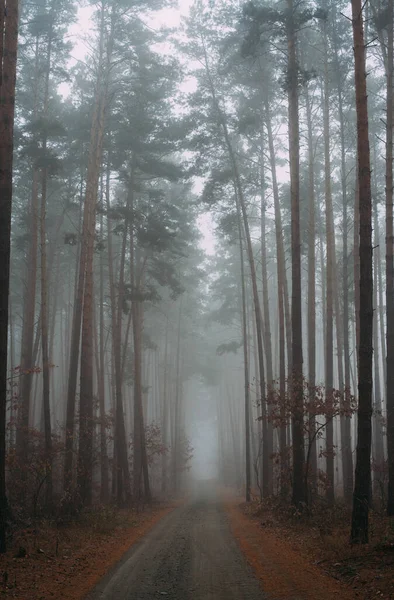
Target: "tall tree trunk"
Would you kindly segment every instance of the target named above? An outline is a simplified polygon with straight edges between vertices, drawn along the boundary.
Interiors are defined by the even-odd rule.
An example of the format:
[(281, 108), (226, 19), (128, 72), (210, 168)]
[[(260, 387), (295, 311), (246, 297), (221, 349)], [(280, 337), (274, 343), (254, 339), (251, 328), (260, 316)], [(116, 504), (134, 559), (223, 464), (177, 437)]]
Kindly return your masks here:
[(251, 498), (251, 438), (250, 415), (250, 393), (249, 370), (248, 345), (247, 320), (246, 291), (244, 257), (242, 227), (239, 202), (237, 198), (237, 208), (238, 220), (237, 218), (240, 256), (241, 284), (241, 302), (242, 310), (241, 319), (242, 325), (243, 347), (244, 377), (244, 408), (245, 430), (245, 496), (246, 502), (250, 502)]
[[(126, 433), (124, 414), (122, 386), (123, 382), (121, 360), (121, 322), (117, 319), (122, 317), (122, 310), (119, 311), (119, 303), (123, 303), (123, 283), (124, 274), (120, 268), (120, 284), (117, 286), (119, 290), (117, 305), (115, 294), (114, 258), (112, 245), (110, 191), (110, 156), (107, 161), (106, 188), (105, 194), (106, 198), (108, 238), (108, 261), (111, 315), (112, 346), (113, 356), (113, 387), (115, 403), (115, 426), (113, 483), (112, 487), (117, 496), (118, 503), (127, 502), (131, 495), (131, 486), (128, 459)], [(125, 230), (123, 240), (125, 244), (127, 237), (127, 233)], [(125, 256), (126, 249), (123, 245), (122, 252)], [(124, 269), (124, 258), (120, 260)]]
[[(84, 223), (82, 239), (80, 270), (85, 269), (84, 285), (82, 294), (82, 320), (80, 384), (79, 438), (77, 483), (81, 502), (88, 507), (92, 502), (93, 436), (93, 291), (93, 264), (97, 199), (100, 168), (102, 161), (102, 154), (108, 86), (109, 68), (112, 41), (109, 39), (106, 60), (102, 59), (102, 67), (99, 71), (97, 84), (96, 103), (91, 130), (91, 138), (87, 174), (85, 202), (86, 222), (84, 213)], [(101, 46), (103, 45), (104, 27), (104, 7), (102, 7)], [(100, 53), (103, 58), (104, 52), (103, 48)]]
[[(100, 296), (100, 303), (99, 326), (100, 331), (99, 346), (99, 360), (98, 383), (98, 391), (100, 415), (100, 470), (101, 476), (100, 481), (101, 485), (100, 490), (100, 498), (102, 503), (107, 503), (109, 498), (109, 475), (106, 430), (105, 391), (105, 344), (104, 295), (104, 270), (103, 251), (100, 254), (100, 282), (99, 286)], [(103, 217), (101, 214), (101, 221), (100, 226), (101, 234), (102, 238), (104, 234)], [(100, 192), (103, 193), (103, 188)]]
[(180, 406), (181, 396), (180, 392), (181, 386), (181, 369), (180, 365), (181, 355), (181, 336), (182, 310), (183, 298), (181, 297), (179, 305), (177, 337), (176, 364), (176, 373), (175, 384), (176, 388), (175, 392), (174, 409), (174, 433), (173, 458), (173, 487), (175, 494), (179, 491), (180, 453)]
[[(144, 494), (146, 502), (151, 502), (151, 494), (149, 482), (145, 437), (144, 417), (142, 395), (142, 338), (143, 316), (143, 301), (136, 296), (143, 295), (144, 264), (139, 265), (138, 257), (134, 258), (134, 238), (133, 225), (130, 228), (130, 254), (131, 276), (131, 288), (135, 297), (132, 301), (131, 305), (132, 309), (133, 333), (134, 353), (134, 430), (133, 439), (134, 443), (133, 472), (133, 477), (134, 497), (139, 501), (141, 497), (141, 479), (144, 478)], [(131, 213), (135, 209), (131, 206)], [(140, 267), (138, 273), (136, 267)]]
[(285, 406), (286, 384), (285, 343), (285, 337), (287, 342), (288, 365), (289, 373), (291, 368), (291, 331), (287, 330), (287, 337), (285, 333), (288, 322), (291, 326), (290, 319), (286, 319), (286, 304), (288, 304), (288, 289), (286, 271), (281, 210), (280, 205), (279, 190), (277, 180), (275, 151), (268, 99), (266, 96), (265, 103), (266, 125), (267, 129), (274, 204), (277, 265), (278, 297), (279, 337), (279, 381), (281, 405), (281, 423), (279, 437), (281, 469), (281, 494), (286, 497), (287, 491), (287, 474), (286, 427)]
[(0, 379), (0, 553), (4, 553), (6, 549), (6, 531), (7, 509), (6, 486), (5, 478), (6, 434), (7, 370), (8, 325), (9, 296), (11, 233), (12, 190), (13, 160), (13, 137), (15, 102), (15, 90), (18, 32), (18, 0), (7, 0), (7, 9), (5, 13), (5, 1), (1, 0), (0, 9), (4, 18), (4, 23), (0, 31), (0, 47), (2, 51), (0, 90), (0, 224)]
[(168, 410), (168, 348), (169, 326), (169, 321), (168, 316), (166, 316), (165, 337), (165, 343), (163, 363), (163, 374), (162, 397), (162, 435), (164, 450), (162, 457), (162, 470), (161, 491), (165, 494), (167, 487), (167, 458), (168, 436), (169, 408)]
[(374, 207), (374, 245), (375, 249), (374, 254), (374, 310), (373, 333), (373, 338), (374, 378), (374, 411), (373, 448), (372, 454), (374, 463), (378, 468), (375, 474), (375, 478), (379, 485), (379, 491), (383, 483), (381, 469), (384, 463), (384, 435), (382, 419), (382, 397), (381, 392), (380, 369), (379, 335), (378, 320), (379, 313), (378, 308), (378, 264), (379, 256), (376, 251), (379, 244), (379, 231), (377, 214), (378, 210), (377, 206)]
[[(46, 208), (47, 186), (47, 168), (42, 169), (41, 196), (40, 231), (41, 282), (41, 336), (43, 367), (43, 407), (44, 423), (46, 466), (46, 507), (49, 512), (52, 507), (52, 491), (53, 487), (52, 476), (52, 444), (51, 421), (50, 398), (50, 373), (48, 337), (48, 314), (47, 291), (47, 272), (46, 239)], [(46, 150), (46, 139), (44, 145), (44, 157)]]
[(292, 370), (292, 361), (291, 357), (292, 353), (291, 346), (292, 346), (291, 321), (288, 284), (286, 272), (286, 264), (285, 251), (283, 237), (282, 216), (281, 212), (278, 181), (277, 180), (275, 147), (274, 138), (272, 130), (271, 113), (268, 100), (267, 94), (264, 100), (264, 105), (269, 151), (271, 175), (272, 177), (272, 187), (274, 202), (275, 227), (278, 277), (278, 286), (283, 287), (284, 308), (286, 335), (288, 370), (290, 374)]
[[(114, 302), (112, 320), (113, 351), (115, 370), (115, 384), (116, 404), (115, 427), (115, 439), (117, 463), (117, 482), (116, 486), (117, 492), (117, 501), (119, 505), (128, 501), (130, 495), (129, 470), (127, 455), (127, 448), (125, 452), (126, 436), (123, 395), (122, 343), (122, 329), (125, 286), (125, 272), (126, 252), (128, 236), (128, 222), (125, 218), (121, 250), (120, 253), (119, 276), (117, 287), (118, 292), (117, 305)], [(111, 267), (111, 279), (113, 279), (113, 267)], [(111, 245), (111, 256), (112, 254), (112, 243)]]
[[(37, 276), (38, 227), (38, 195), (39, 173), (34, 164), (33, 167), (29, 225), (29, 245), (27, 254), (26, 275), (26, 285), (24, 293), (21, 348), (20, 371), (21, 376), (19, 405), (18, 424), (16, 435), (17, 451), (22, 462), (27, 460), (27, 452), (28, 432), (30, 409), (32, 379), (33, 375), (32, 370), (34, 363), (32, 354), (33, 350)], [(35, 44), (35, 63), (34, 72), (35, 76), (34, 103), (34, 118), (38, 117), (38, 96), (41, 80), (39, 74), (40, 60), (39, 37), (37, 34)]]
[(299, 506), (306, 502), (303, 474), (304, 464), (303, 381), (302, 325), (301, 280), (301, 247), (300, 224), (300, 192), (299, 169), (299, 131), (298, 66), (296, 46), (296, 30), (293, 0), (287, 0), (288, 81), (289, 141), (291, 199), (291, 237), (292, 259), (292, 415), (293, 461), (293, 491), (292, 500), (295, 505)]
[(27, 447), (30, 407), (32, 379), (33, 377), (32, 370), (35, 365), (33, 358), (34, 327), (36, 296), (37, 270), (38, 230), (38, 181), (39, 173), (35, 168), (33, 174), (30, 219), (30, 237), (27, 261), (27, 280), (24, 295), (23, 317), (22, 330), (20, 372), (21, 372), (18, 426), (16, 434), (17, 448), (22, 461), (27, 460)]
[(359, 377), (358, 390), (359, 394), (357, 450), (351, 534), (351, 542), (356, 543), (368, 543), (368, 522), (371, 479), (370, 459), (371, 451), (372, 382), (373, 342), (373, 298), (372, 255), (372, 219), (371, 180), (366, 73), (362, 4), (361, 0), (352, 0), (352, 17), (355, 63), (355, 77), (357, 128), (360, 234), (360, 330), (359, 363)]
[[(308, 374), (309, 401), (312, 407), (315, 401), (316, 373), (316, 285), (315, 281), (316, 277), (316, 231), (315, 198), (315, 173), (313, 139), (312, 111), (308, 87), (305, 92), (308, 134), (308, 206), (309, 210), (308, 233), (308, 315), (307, 319), (308, 341)], [(317, 490), (317, 452), (315, 431), (316, 429), (316, 420), (313, 408), (309, 415), (309, 423), (308, 430), (310, 450), (309, 465), (310, 472), (305, 475), (310, 479), (312, 492), (315, 494)]]
[(338, 111), (340, 130), (341, 156), (341, 178), (342, 200), (342, 249), (343, 263), (342, 280), (343, 302), (343, 344), (344, 366), (344, 381), (343, 414), (340, 421), (341, 433), (341, 452), (343, 485), (345, 501), (350, 504), (353, 491), (353, 466), (351, 436), (350, 398), (351, 394), (350, 365), (349, 322), (349, 260), (348, 237), (349, 230), (347, 186), (346, 179), (346, 153), (342, 82), (340, 64), (338, 52), (338, 42), (335, 27), (333, 32), (334, 44), (334, 62), (337, 75)]
[(387, 356), (386, 360), (387, 368), (387, 387), (386, 391), (387, 413), (387, 432), (388, 466), (389, 476), (387, 510), (389, 516), (394, 516), (394, 371), (393, 367), (394, 361), (394, 270), (393, 247), (394, 243), (393, 226), (393, 114), (394, 107), (393, 98), (393, 73), (394, 69), (393, 48), (393, 40), (394, 12), (393, 3), (389, 2), (389, 14), (387, 34), (387, 90), (386, 113), (386, 292)]
[(223, 133), (224, 141), (229, 157), (233, 173), (234, 182), (242, 216), (245, 236), (247, 255), (251, 273), (253, 300), (256, 324), (257, 340), (259, 360), (259, 379), (262, 424), (263, 434), (263, 487), (269, 479), (268, 466), (267, 436), (264, 433), (266, 426), (265, 372), (264, 361), (262, 331), (263, 333), (263, 324), (258, 291), (256, 269), (246, 204), (237, 161), (229, 133), (225, 116), (218, 101), (214, 84), (211, 75), (204, 39), (202, 37), (202, 42), (204, 53), (204, 61), (206, 73), (208, 77), (209, 85), (212, 98)]
[[(52, 453), (52, 441), (51, 420), (50, 397), (50, 376), (49, 353), (48, 330), (48, 302), (47, 298), (48, 282), (47, 261), (46, 238), (46, 211), (47, 195), (48, 173), (47, 168), (43, 167), (41, 175), (41, 196), (40, 229), (41, 287), (41, 337), (43, 368), (43, 407), (46, 465), (46, 508), (49, 513), (52, 508), (52, 498), (53, 488), (52, 465), (53, 460)], [(43, 114), (44, 120), (48, 117), (49, 87), (49, 81), (51, 66), (51, 61), (53, 30), (53, 11), (51, 8), (50, 15), (51, 23), (48, 35), (44, 92)], [(45, 132), (42, 146), (44, 161), (47, 159), (47, 135)]]
[(268, 284), (267, 261), (266, 236), (266, 212), (265, 183), (264, 147), (262, 138), (261, 157), (261, 205), (260, 209), (261, 215), (261, 251), (262, 273), (263, 303), (264, 319), (263, 317), (267, 380), (267, 417), (266, 434), (267, 438), (266, 447), (266, 451), (268, 454), (268, 477), (265, 486), (265, 495), (273, 494), (273, 462), (271, 457), (273, 453), (273, 428), (272, 423), (269, 417), (272, 411), (274, 394), (274, 383), (272, 359), (272, 346)]
[(360, 193), (359, 188), (359, 180), (357, 174), (354, 199), (354, 243), (353, 248), (354, 270), (354, 283), (355, 305), (355, 320), (356, 362), (356, 380), (358, 383), (359, 359), (360, 335), (360, 219), (359, 196)]
[[(330, 106), (329, 89), (327, 24), (324, 19), (323, 23), (324, 57), (323, 115), (324, 125), (324, 159), (325, 167), (324, 171), (325, 189), (326, 244), (327, 252), (326, 283), (327, 302), (326, 307), (326, 345), (325, 368), (325, 397), (328, 420), (326, 428), (326, 470), (328, 487), (327, 492), (327, 499), (329, 503), (334, 503), (334, 422), (332, 418), (333, 410), (334, 364), (334, 289), (335, 242), (331, 182), (330, 139)], [(339, 325), (339, 317), (337, 313), (337, 330)]]

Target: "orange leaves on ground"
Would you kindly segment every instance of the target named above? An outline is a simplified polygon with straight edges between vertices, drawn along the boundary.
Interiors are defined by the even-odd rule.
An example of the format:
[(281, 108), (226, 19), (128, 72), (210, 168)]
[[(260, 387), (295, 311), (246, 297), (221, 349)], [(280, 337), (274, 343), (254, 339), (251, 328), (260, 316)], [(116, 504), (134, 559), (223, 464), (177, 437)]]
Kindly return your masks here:
[[(39, 531), (23, 532), (14, 542), (8, 553), (0, 558), (0, 570), (3, 575), (3, 592), (5, 597), (21, 600), (47, 600), (52, 598), (58, 600), (83, 600), (88, 593), (129, 548), (147, 533), (159, 519), (172, 510), (172, 506), (162, 506), (141, 512), (124, 511), (121, 521), (127, 525), (110, 528), (104, 523), (87, 526), (77, 525), (57, 530), (53, 528), (44, 528)], [(26, 548), (26, 555), (22, 558), (15, 558), (20, 547)]]
[(275, 600), (330, 600), (337, 598), (343, 600), (354, 600), (355, 596), (351, 590), (321, 572), (318, 567), (311, 564), (307, 559), (290, 547), (290, 545), (262, 527), (261, 519), (249, 517), (243, 514), (237, 502), (232, 500), (226, 500), (226, 507), (229, 517), (232, 531), (249, 563), (253, 568), (257, 576), (261, 580), (263, 589), (269, 597)]

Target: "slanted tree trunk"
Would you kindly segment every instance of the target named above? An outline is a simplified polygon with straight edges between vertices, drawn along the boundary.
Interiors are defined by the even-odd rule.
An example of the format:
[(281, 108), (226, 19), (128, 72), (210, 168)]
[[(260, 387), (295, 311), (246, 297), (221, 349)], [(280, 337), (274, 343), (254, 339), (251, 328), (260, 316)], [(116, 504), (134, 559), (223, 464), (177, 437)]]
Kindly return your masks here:
[(372, 252), (372, 219), (371, 180), (366, 72), (362, 4), (361, 0), (352, 0), (352, 17), (355, 63), (355, 78), (357, 130), (359, 198), (360, 233), (360, 344), (358, 352), (359, 358), (359, 380), (358, 387), (359, 397), (357, 450), (351, 534), (351, 542), (356, 543), (368, 543), (368, 523), (371, 480), (370, 458), (371, 452), (372, 384), (373, 350), (373, 303)]
[(238, 219), (237, 219), (240, 254), (241, 286), (241, 303), (242, 309), (241, 319), (242, 325), (243, 347), (244, 377), (244, 408), (245, 430), (245, 496), (246, 502), (250, 502), (251, 498), (251, 447), (250, 406), (250, 393), (249, 370), (248, 342), (247, 325), (246, 287), (245, 278), (243, 239), (241, 217), (241, 213), (238, 199), (236, 194), (237, 212)]
[(257, 339), (259, 362), (259, 380), (262, 425), (263, 433), (263, 487), (269, 479), (268, 468), (268, 464), (267, 437), (264, 433), (266, 426), (265, 372), (262, 334), (263, 330), (263, 324), (258, 291), (255, 261), (254, 257), (246, 204), (236, 156), (233, 147), (227, 125), (225, 115), (221, 108), (216, 92), (209, 65), (208, 57), (203, 37), (201, 37), (204, 54), (204, 63), (209, 85), (211, 95), (217, 114), (219, 122), (222, 128), (224, 141), (228, 154), (233, 173), (233, 178), (240, 207), (245, 234), (246, 248), (251, 274), (253, 300), (256, 324)]
[(0, 5), (0, 11), (4, 20), (1, 24), (0, 39), (1, 58), (0, 63), (0, 229), (0, 385), (0, 553), (4, 553), (6, 549), (6, 531), (7, 509), (5, 470), (6, 444), (5, 445), (6, 433), (7, 369), (8, 332), (9, 289), (10, 269), (12, 190), (13, 158), (13, 139), (15, 100), (15, 91), (18, 31), (18, 0), (7, 0), (7, 9), (5, 13), (5, 1), (1, 0)]
[(273, 427), (268, 415), (272, 412), (272, 405), (274, 393), (274, 383), (272, 359), (272, 346), (268, 284), (267, 261), (266, 236), (266, 213), (265, 180), (264, 148), (262, 143), (261, 154), (261, 205), (260, 209), (261, 215), (261, 251), (262, 273), (264, 328), (265, 354), (266, 358), (267, 390), (267, 419), (266, 434), (267, 438), (266, 449), (268, 453), (268, 478), (266, 484), (265, 495), (273, 494), (273, 462), (271, 457), (273, 453)]

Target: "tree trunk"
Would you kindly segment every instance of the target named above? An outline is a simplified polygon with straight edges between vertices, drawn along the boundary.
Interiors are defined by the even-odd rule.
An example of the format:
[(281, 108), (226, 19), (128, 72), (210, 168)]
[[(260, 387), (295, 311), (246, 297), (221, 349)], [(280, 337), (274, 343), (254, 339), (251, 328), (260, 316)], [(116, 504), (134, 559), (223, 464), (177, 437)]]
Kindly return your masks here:
[(165, 494), (167, 487), (167, 458), (168, 436), (168, 423), (169, 419), (168, 400), (168, 348), (169, 326), (169, 321), (168, 316), (166, 316), (165, 339), (164, 357), (163, 360), (163, 375), (162, 398), (162, 435), (164, 450), (162, 457), (162, 470), (161, 491)]
[[(50, 376), (49, 353), (48, 330), (48, 302), (47, 298), (48, 283), (47, 262), (46, 239), (46, 214), (48, 171), (44, 166), (41, 175), (41, 197), (40, 230), (41, 288), (41, 337), (43, 368), (43, 407), (46, 465), (46, 508), (49, 513), (52, 508), (53, 481), (52, 472), (52, 443), (51, 420), (50, 397)], [(50, 14), (51, 20), (51, 24), (48, 36), (44, 91), (43, 114), (44, 119), (48, 117), (49, 81), (51, 66), (51, 58), (53, 31), (53, 11), (52, 8)], [(42, 146), (44, 161), (47, 159), (47, 135), (45, 132)]]
[[(256, 269), (251, 238), (245, 199), (236, 157), (231, 141), (225, 117), (217, 98), (214, 84), (211, 76), (207, 54), (203, 37), (202, 40), (206, 73), (208, 77), (211, 95), (223, 133), (225, 145), (228, 153), (233, 173), (234, 183), (240, 206), (243, 222), (248, 260), (251, 273), (253, 300), (255, 314), (259, 363), (261, 415), (263, 432), (266, 428), (265, 374), (262, 333), (263, 331), (263, 325), (257, 283)], [(268, 465), (267, 436), (263, 434), (263, 487), (269, 479)]]
[[(86, 222), (84, 213), (84, 224), (82, 238), (80, 273), (84, 268), (85, 274), (82, 294), (82, 329), (81, 346), (80, 389), (79, 435), (77, 485), (82, 504), (88, 506), (92, 504), (93, 434), (93, 291), (93, 265), (96, 213), (99, 177), (102, 158), (102, 154), (109, 71), (109, 64), (106, 65), (107, 73), (99, 75), (94, 118), (92, 122), (90, 147), (88, 163), (85, 200)], [(102, 37), (103, 33), (104, 8), (102, 9)], [(106, 50), (110, 55), (110, 48)]]
[(241, 215), (239, 201), (236, 199), (237, 207), (237, 218), (239, 243), (240, 257), (241, 281), (241, 298), (242, 312), (241, 319), (242, 325), (243, 347), (244, 377), (244, 408), (245, 430), (245, 496), (246, 502), (250, 502), (251, 498), (251, 467), (250, 410), (250, 394), (249, 371), (248, 346), (247, 323), (246, 293), (245, 274), (244, 262), (243, 241)]
[[(106, 197), (108, 240), (108, 260), (111, 315), (112, 347), (114, 360), (113, 361), (113, 387), (115, 403), (114, 465), (113, 472), (114, 476), (112, 484), (113, 490), (116, 494), (118, 503), (127, 502), (131, 494), (131, 486), (128, 459), (122, 388), (123, 381), (122, 376), (121, 357), (120, 353), (121, 347), (121, 322), (118, 322), (118, 317), (122, 318), (122, 312), (118, 309), (119, 302), (123, 302), (120, 297), (121, 293), (120, 287), (124, 287), (119, 284), (118, 304), (117, 305), (115, 294), (114, 258), (113, 257), (111, 224), (110, 215), (111, 208), (110, 201), (110, 158), (108, 155), (108, 160), (106, 180)], [(123, 281), (122, 267), (120, 270), (120, 281)], [(124, 232), (124, 242), (127, 240), (126, 232)], [(123, 253), (125, 254), (127, 248), (123, 247)], [(124, 257), (121, 261), (124, 269)]]
[(378, 307), (378, 264), (379, 256), (376, 251), (379, 243), (379, 231), (377, 213), (379, 209), (375, 205), (374, 214), (374, 244), (375, 248), (374, 261), (374, 309), (373, 336), (374, 380), (374, 418), (373, 441), (373, 453), (372, 451), (373, 460), (378, 469), (375, 473), (375, 479), (379, 484), (378, 489), (381, 490), (383, 483), (382, 477), (383, 473), (381, 470), (384, 463), (384, 448), (383, 444), (384, 436), (382, 414), (382, 403), (380, 373), (379, 331), (378, 324), (378, 318), (379, 314)]
[(279, 381), (281, 405), (281, 422), (279, 438), (281, 469), (281, 495), (287, 496), (287, 482), (286, 473), (287, 469), (285, 401), (286, 389), (285, 338), (287, 342), (288, 364), (289, 373), (291, 368), (291, 335), (285, 335), (287, 324), (289, 320), (285, 319), (286, 311), (286, 302), (288, 305), (288, 289), (286, 271), (281, 210), (280, 206), (279, 191), (277, 182), (275, 150), (272, 129), (269, 106), (267, 97), (265, 101), (266, 125), (267, 129), (274, 202), (275, 228), (277, 263), (278, 301), (279, 333)]
[(38, 227), (38, 171), (34, 168), (33, 175), (30, 220), (30, 240), (27, 259), (27, 279), (24, 298), (22, 332), (20, 372), (21, 374), (18, 425), (16, 435), (17, 449), (22, 461), (27, 460), (27, 447), (30, 407), (32, 379), (33, 378), (32, 369), (34, 367), (33, 354), (35, 309), (37, 274)]
[(370, 461), (371, 449), (372, 384), (373, 340), (373, 294), (372, 263), (372, 219), (371, 180), (366, 73), (362, 5), (361, 0), (352, 0), (352, 17), (355, 63), (355, 77), (357, 128), (359, 203), (360, 225), (360, 344), (358, 353), (359, 357), (359, 377), (358, 390), (359, 394), (357, 450), (351, 534), (351, 542), (356, 543), (368, 543), (368, 522), (371, 479)]
[(353, 463), (352, 454), (351, 431), (350, 398), (351, 392), (350, 369), (349, 319), (349, 261), (348, 238), (349, 229), (347, 188), (346, 179), (346, 159), (345, 128), (343, 108), (343, 102), (342, 83), (340, 75), (340, 64), (339, 60), (336, 33), (334, 28), (334, 40), (335, 66), (337, 73), (338, 110), (340, 130), (341, 154), (341, 178), (342, 200), (342, 243), (343, 249), (342, 253), (343, 259), (342, 285), (343, 293), (343, 344), (344, 366), (344, 379), (343, 414), (341, 418), (341, 450), (343, 485), (345, 501), (350, 504), (353, 491)]
[[(100, 481), (101, 485), (100, 490), (100, 498), (102, 503), (107, 503), (109, 498), (109, 476), (106, 431), (105, 390), (105, 346), (104, 335), (105, 331), (104, 314), (104, 275), (103, 252), (100, 252), (100, 283), (99, 287), (100, 293), (100, 304), (99, 327), (100, 332), (99, 345), (99, 360), (98, 383), (98, 391), (100, 415), (100, 470), (101, 476)], [(104, 234), (103, 215), (101, 215), (101, 222), (100, 227), (102, 238)]]
[[(46, 508), (50, 513), (52, 506), (52, 490), (53, 486), (52, 477), (52, 444), (51, 421), (50, 398), (50, 371), (48, 345), (48, 314), (47, 291), (46, 230), (46, 208), (47, 186), (47, 171), (44, 167), (42, 171), (41, 196), (40, 231), (41, 280), (41, 335), (43, 370), (43, 406), (46, 462)], [(44, 145), (44, 157), (46, 150), (46, 139)]]
[[(309, 402), (313, 407), (315, 399), (316, 375), (316, 263), (316, 232), (315, 199), (315, 176), (312, 113), (308, 88), (307, 87), (305, 92), (306, 102), (307, 121), (308, 133), (308, 200), (309, 215), (308, 228), (308, 319), (307, 327), (308, 333), (308, 376)], [(317, 452), (315, 431), (316, 427), (316, 419), (313, 409), (309, 415), (309, 422), (308, 431), (310, 450), (309, 464), (310, 472), (306, 474), (311, 484), (311, 489), (314, 495), (317, 490)]]
[(293, 0), (287, 0), (288, 79), (289, 141), (290, 174), (291, 192), (291, 238), (292, 260), (292, 415), (293, 467), (293, 491), (292, 500), (295, 505), (299, 506), (306, 502), (304, 483), (304, 438), (303, 415), (303, 364), (302, 341), (301, 266), (300, 208), (299, 155), (299, 123), (298, 74), (298, 65), (296, 51), (296, 31)]
[[(24, 292), (21, 348), (20, 371), (21, 376), (20, 385), (18, 424), (16, 435), (17, 451), (22, 462), (27, 460), (27, 451), (32, 379), (32, 367), (35, 366), (32, 354), (33, 350), (35, 310), (36, 298), (37, 272), (38, 228), (38, 193), (39, 173), (33, 164), (32, 187), (32, 193), (31, 197), (29, 227), (30, 238), (27, 256), (26, 273), (26, 286)], [(38, 117), (38, 95), (41, 82), (39, 75), (40, 62), (39, 37), (36, 35), (35, 50), (35, 64), (34, 71), (35, 75), (34, 104), (34, 118)]]
[(266, 448), (268, 463), (267, 479), (265, 489), (265, 495), (271, 495), (273, 492), (273, 461), (271, 457), (273, 453), (273, 427), (269, 416), (272, 411), (274, 392), (274, 383), (272, 359), (272, 346), (268, 284), (267, 261), (266, 238), (266, 211), (265, 182), (264, 148), (262, 142), (261, 155), (261, 205), (260, 209), (261, 215), (261, 251), (262, 275), (264, 323), (264, 332), (267, 380), (267, 416), (266, 435), (267, 437)]
[(180, 380), (181, 376), (180, 364), (181, 352), (181, 334), (182, 312), (182, 308), (183, 298), (181, 297), (179, 305), (178, 325), (177, 336), (176, 365), (176, 373), (175, 384), (176, 388), (175, 392), (174, 429), (173, 460), (173, 489), (176, 494), (179, 490), (179, 479), (180, 463), (179, 458), (180, 446), (179, 442), (180, 442), (179, 436), (180, 432), (180, 390), (181, 384)]
[[(327, 23), (323, 20), (324, 56), (323, 117), (324, 123), (324, 159), (325, 167), (324, 171), (325, 189), (326, 244), (327, 252), (326, 281), (326, 345), (325, 368), (325, 398), (328, 421), (326, 428), (326, 471), (328, 487), (327, 492), (327, 501), (332, 504), (334, 500), (334, 422), (332, 417), (333, 411), (334, 365), (334, 289), (335, 242), (331, 182), (330, 139), (330, 106), (328, 72), (328, 52)], [(339, 317), (337, 313), (337, 329), (339, 325)]]
[[(130, 228), (130, 254), (131, 276), (131, 286), (132, 292), (135, 296), (131, 304), (132, 310), (134, 357), (134, 429), (133, 440), (134, 444), (133, 471), (133, 478), (134, 496), (138, 502), (141, 498), (141, 479), (144, 478), (144, 494), (146, 502), (151, 502), (151, 495), (149, 481), (145, 439), (145, 433), (144, 418), (142, 396), (142, 337), (143, 315), (143, 300), (136, 296), (143, 295), (144, 263), (140, 266), (140, 270), (136, 274), (136, 268), (139, 262), (134, 257), (134, 238), (133, 225)], [(134, 209), (133, 204), (131, 206), (131, 213)]]
[(0, 88), (0, 230), (0, 350), (0, 553), (4, 553), (6, 549), (6, 534), (7, 504), (5, 479), (6, 431), (7, 373), (8, 325), (11, 233), (12, 189), (13, 161), (13, 138), (15, 99), (15, 90), (18, 32), (18, 2), (14, 0), (7, 0), (7, 12), (5, 12), (5, 2), (1, 0), (0, 5), (0, 10), (4, 16), (4, 24), (0, 32), (0, 46), (2, 53)]
[(394, 516), (394, 371), (393, 367), (394, 361), (394, 270), (393, 247), (394, 241), (393, 226), (393, 112), (394, 108), (393, 97), (393, 19), (394, 12), (393, 3), (389, 1), (389, 10), (387, 48), (387, 91), (386, 114), (386, 315), (387, 331), (386, 336), (387, 356), (386, 360), (387, 382), (386, 396), (387, 408), (387, 437), (388, 459), (388, 471), (389, 475), (388, 490), (387, 512), (389, 516)]

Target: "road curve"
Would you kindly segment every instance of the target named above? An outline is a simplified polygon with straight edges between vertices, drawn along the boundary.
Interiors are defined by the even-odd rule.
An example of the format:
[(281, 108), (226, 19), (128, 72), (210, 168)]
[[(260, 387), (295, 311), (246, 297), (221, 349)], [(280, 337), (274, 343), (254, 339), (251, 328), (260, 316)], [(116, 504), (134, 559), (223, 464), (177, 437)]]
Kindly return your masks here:
[(213, 494), (205, 490), (187, 504), (175, 510), (162, 519), (141, 542), (132, 547), (123, 558), (104, 578), (85, 600), (248, 600), (268, 600), (238, 547), (231, 533), (227, 517), (221, 504)]

